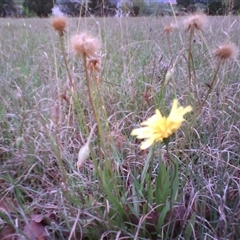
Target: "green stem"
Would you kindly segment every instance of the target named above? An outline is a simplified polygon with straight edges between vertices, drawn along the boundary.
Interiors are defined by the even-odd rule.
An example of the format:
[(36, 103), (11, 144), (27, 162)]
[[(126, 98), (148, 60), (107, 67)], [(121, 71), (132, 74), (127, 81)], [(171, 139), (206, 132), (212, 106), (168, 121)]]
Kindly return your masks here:
[[(167, 155), (173, 165), (173, 176), (171, 180), (171, 188), (170, 205), (170, 222), (168, 230), (170, 229), (171, 224), (173, 220), (173, 203), (175, 199), (174, 188), (174, 182), (176, 181), (177, 175), (177, 169), (178, 167), (176, 162), (172, 159), (170, 154), (169, 151), (169, 138), (168, 138), (164, 140), (165, 146), (166, 144), (166, 149)], [(173, 231), (172, 229), (171, 237), (172, 237)], [(174, 223), (173, 228), (174, 230), (175, 224), (175, 223)]]
[(176, 181), (177, 173), (177, 165), (175, 161), (174, 162), (170, 155), (169, 150), (169, 140), (167, 139), (163, 142), (165, 142), (167, 155), (173, 165), (173, 176), (171, 180), (171, 189), (170, 204), (170, 210), (172, 211), (173, 202), (174, 200), (173, 186), (175, 179)]

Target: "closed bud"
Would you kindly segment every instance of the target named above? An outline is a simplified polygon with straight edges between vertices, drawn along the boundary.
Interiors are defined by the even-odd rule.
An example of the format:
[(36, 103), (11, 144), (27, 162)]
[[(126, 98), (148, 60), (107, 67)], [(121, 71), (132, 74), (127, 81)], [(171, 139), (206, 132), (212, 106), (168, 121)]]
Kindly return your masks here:
[(167, 83), (172, 80), (173, 75), (174, 71), (174, 68), (169, 68), (171, 69), (168, 69), (166, 74), (165, 77), (165, 84), (169, 84)]
[(85, 144), (80, 150), (78, 154), (77, 168), (79, 171), (80, 167), (82, 167), (83, 163), (86, 161), (90, 154), (90, 149), (88, 144)]
[(16, 141), (16, 147), (19, 152), (22, 148), (23, 138), (22, 136), (21, 136), (17, 138)]

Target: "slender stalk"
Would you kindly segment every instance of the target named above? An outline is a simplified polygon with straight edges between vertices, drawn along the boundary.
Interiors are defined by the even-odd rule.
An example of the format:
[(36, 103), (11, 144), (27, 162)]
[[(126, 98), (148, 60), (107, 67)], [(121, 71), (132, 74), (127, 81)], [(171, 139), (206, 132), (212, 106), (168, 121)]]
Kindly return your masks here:
[[(75, 88), (72, 77), (68, 64), (66, 56), (65, 48), (64, 45), (63, 36), (59, 31), (59, 35), (61, 50), (63, 55), (64, 63), (67, 73), (71, 87), (72, 92), (72, 96), (70, 102), (68, 118), (68, 125), (70, 121), (70, 117), (72, 109), (74, 108), (72, 103), (75, 102), (74, 103), (76, 102), (75, 96), (76, 98), (75, 91), (76, 93)], [(72, 101), (73, 99), (73, 102)]]
[(87, 86), (89, 98), (90, 102), (93, 112), (98, 128), (98, 134), (100, 139), (101, 139), (102, 133), (101, 129), (100, 120), (96, 109), (94, 103), (91, 92), (91, 86), (89, 74), (87, 68), (87, 56), (84, 52), (83, 54), (84, 67), (85, 73)]
[(198, 114), (200, 114), (200, 113), (208, 98), (213, 89), (214, 86), (217, 78), (217, 74), (219, 71), (221, 65), (223, 61), (221, 58), (218, 63), (217, 67), (214, 73), (212, 80), (210, 84), (207, 92), (203, 101), (198, 110)]
[[(193, 59), (192, 50), (192, 38), (194, 34), (194, 29), (191, 29), (190, 32), (189, 40), (188, 57), (188, 67), (189, 83), (189, 91), (192, 92), (192, 88), (191, 86), (192, 80), (193, 78), (194, 92), (195, 96), (199, 103), (200, 103), (198, 95), (197, 84), (197, 80), (195, 68)], [(192, 73), (193, 71), (193, 75), (192, 77)]]
[(194, 63), (192, 53), (190, 54), (190, 58), (193, 74), (193, 78), (194, 92), (195, 96), (199, 103), (200, 103), (198, 95), (197, 83), (197, 79), (196, 74)]
[(66, 54), (64, 46), (63, 36), (59, 33), (60, 42), (61, 50), (63, 54), (63, 57), (65, 66), (68, 76), (71, 87), (74, 89), (74, 85), (73, 81), (69, 68), (68, 63), (66, 58)]
[(191, 72), (191, 66), (192, 60), (191, 62), (192, 49), (191, 51), (192, 47), (192, 39), (194, 31), (194, 29), (191, 29), (190, 32), (189, 40), (188, 55), (188, 74), (189, 80), (188, 78), (189, 83), (188, 81), (189, 92), (192, 92), (191, 83), (191, 77), (192, 79)]
[(167, 36), (167, 40), (170, 54), (172, 57), (172, 51), (170, 37), (170, 33), (167, 32), (166, 34)]

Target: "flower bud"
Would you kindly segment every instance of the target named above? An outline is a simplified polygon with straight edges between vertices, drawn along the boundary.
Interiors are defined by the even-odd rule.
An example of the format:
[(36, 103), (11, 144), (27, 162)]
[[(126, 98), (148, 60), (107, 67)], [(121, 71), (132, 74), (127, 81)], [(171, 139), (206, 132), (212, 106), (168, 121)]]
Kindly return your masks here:
[(79, 170), (80, 168), (89, 156), (90, 154), (90, 149), (88, 144), (85, 144), (80, 150), (78, 154), (77, 169)]
[(165, 77), (165, 84), (169, 84), (167, 83), (170, 82), (172, 79), (174, 71), (174, 68), (169, 68), (171, 69), (168, 69), (166, 74)]
[(22, 148), (23, 138), (22, 136), (21, 136), (17, 138), (16, 141), (16, 147), (19, 152)]

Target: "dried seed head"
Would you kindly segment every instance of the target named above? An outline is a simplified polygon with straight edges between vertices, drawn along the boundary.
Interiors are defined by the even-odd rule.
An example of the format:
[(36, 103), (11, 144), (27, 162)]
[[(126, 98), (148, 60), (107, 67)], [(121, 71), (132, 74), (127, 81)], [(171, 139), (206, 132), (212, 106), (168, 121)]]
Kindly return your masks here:
[(187, 17), (184, 22), (185, 30), (187, 33), (189, 30), (194, 31), (195, 29), (198, 30), (203, 31), (205, 26), (207, 22), (207, 16), (203, 14), (197, 13), (199, 14), (192, 15)]
[(71, 40), (72, 46), (73, 49), (76, 55), (79, 55), (86, 54), (88, 58), (93, 58), (97, 56), (96, 53), (100, 48), (100, 41), (99, 43), (98, 39), (94, 38), (86, 33), (85, 32), (78, 35), (73, 36)]
[(53, 18), (52, 23), (53, 28), (54, 28), (62, 37), (65, 31), (65, 29), (67, 25), (67, 18), (63, 16), (61, 16)]
[(218, 47), (217, 48), (215, 51), (215, 55), (218, 59), (222, 60), (226, 60), (231, 58), (235, 58), (237, 56), (238, 50), (236, 45), (232, 43), (230, 43), (228, 44), (222, 45)]
[(163, 33), (169, 34), (172, 33), (175, 27), (172, 23), (171, 24), (165, 27)]
[(101, 66), (101, 59), (99, 58), (90, 58), (92, 59), (88, 59), (87, 63), (87, 67), (90, 72), (91, 72), (95, 71), (100, 72)]

